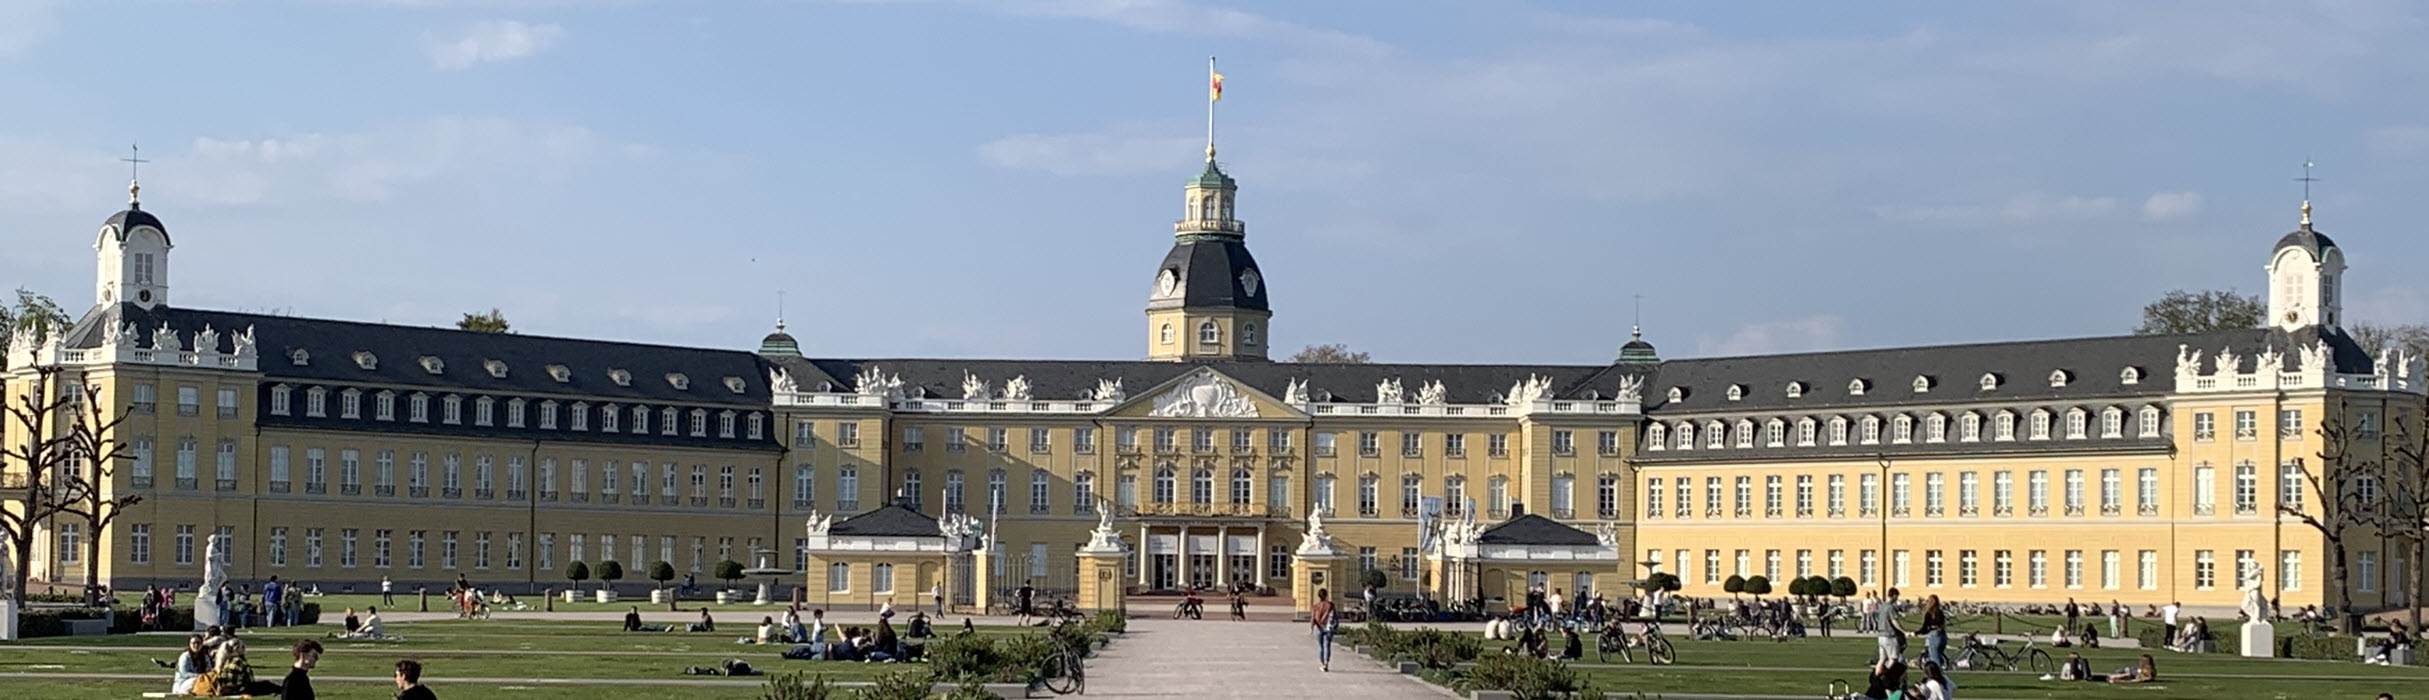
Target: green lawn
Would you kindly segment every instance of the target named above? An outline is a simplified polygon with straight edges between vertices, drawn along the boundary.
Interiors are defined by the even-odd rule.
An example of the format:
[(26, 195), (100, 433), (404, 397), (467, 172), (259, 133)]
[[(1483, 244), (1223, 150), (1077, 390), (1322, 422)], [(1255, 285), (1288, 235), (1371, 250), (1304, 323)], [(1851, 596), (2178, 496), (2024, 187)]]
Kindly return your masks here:
[[(593, 700), (604, 693), (620, 698), (756, 698), (753, 689), (700, 686), (564, 685), (559, 679), (686, 679), (680, 672), (688, 666), (712, 666), (726, 658), (739, 658), (769, 672), (808, 671), (838, 682), (868, 681), (886, 673), (925, 668), (918, 665), (783, 660), (778, 654), (789, 646), (734, 644), (740, 633), (621, 633), (616, 623), (530, 620), (445, 621), (390, 623), (388, 630), (405, 638), (404, 642), (341, 642), (320, 637), (329, 627), (249, 629), (244, 634), (257, 675), (267, 679), (282, 675), (290, 658), (284, 650), (302, 635), (320, 639), (327, 648), (315, 676), (389, 676), (397, 659), (422, 660), (432, 681), (451, 698), (557, 698)], [(158, 675), (160, 682), (0, 678), (0, 697), (17, 699), (132, 697), (139, 692), (165, 689), (169, 672), (154, 665), (152, 659), (172, 660), (186, 637), (182, 634), (145, 634), (92, 637), (51, 637), (0, 644), (0, 673), (55, 674), (85, 673)], [(378, 691), (372, 684), (328, 681), (348, 696), (385, 697), (393, 691)], [(1006, 627), (981, 627), (981, 634), (1017, 634), (1035, 630)], [(446, 682), (450, 678), (494, 679), (486, 682)]]
[[(1954, 672), (1961, 696), (2012, 698), (2152, 699), (2368, 697), (2382, 691), (2401, 697), (2429, 697), (2429, 668), (2372, 666), (2359, 663), (2245, 658), (2224, 654), (2190, 655), (2161, 652), (2153, 655), (2162, 683), (2125, 686), (2039, 680), (2036, 674), (1969, 669)], [(1788, 641), (1694, 641), (1672, 638), (1678, 652), (1677, 666), (1598, 664), (1589, 645), (1588, 659), (1573, 665), (1607, 689), (1621, 692), (1819, 695), (1830, 681), (1839, 680), (1861, 686), (1876, 645), (1870, 637), (1812, 638)], [(2062, 663), (2069, 652), (2082, 653), (2097, 673), (2104, 673), (2135, 664), (2141, 651), (2129, 649), (2047, 649)], [(1496, 653), (1509, 642), (1487, 641), (1487, 653)], [(1920, 653), (1919, 640), (1910, 642), (1909, 653)], [(2001, 646), (2013, 650), (2021, 645), (2011, 641)]]
[[(757, 687), (506, 684), (466, 684), (431, 675), (424, 680), (441, 697), (447, 700), (629, 700), (751, 700), (761, 696)], [(96, 698), (140, 698), (143, 692), (166, 692), (168, 684), (165, 676), (158, 682), (84, 680), (53, 682), (8, 678), (0, 679), (0, 688), (10, 700), (92, 700)], [(391, 698), (397, 692), (391, 683), (344, 682), (316, 679), (314, 686), (326, 698)]]

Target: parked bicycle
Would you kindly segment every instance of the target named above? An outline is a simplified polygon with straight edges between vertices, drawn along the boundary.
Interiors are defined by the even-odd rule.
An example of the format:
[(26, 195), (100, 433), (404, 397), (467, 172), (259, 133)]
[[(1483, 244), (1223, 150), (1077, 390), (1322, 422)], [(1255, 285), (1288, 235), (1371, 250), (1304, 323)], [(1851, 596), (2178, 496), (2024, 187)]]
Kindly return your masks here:
[(2054, 672), (2055, 666), (2052, 657), (2046, 650), (2038, 648), (2035, 638), (2027, 637), (2021, 646), (2011, 652), (2001, 648), (1995, 641), (1985, 642), (1976, 635), (1968, 635), (1964, 644), (1950, 661), (1958, 668), (1991, 669), (2011, 671), (2028, 670), (2036, 674), (2046, 675)]
[[(1084, 660), (1088, 653), (1085, 640), (1076, 645), (1058, 644), (1045, 667), (1044, 687), (1057, 695), (1084, 694), (1085, 680)], [(1079, 624), (1075, 619), (1056, 623), (1057, 628)], [(1050, 638), (1060, 639), (1062, 635), (1050, 635)]]
[(1597, 645), (1601, 662), (1610, 663), (1613, 655), (1618, 655), (1623, 663), (1634, 663), (1634, 650), (1643, 649), (1650, 663), (1660, 665), (1675, 663), (1675, 648), (1665, 637), (1658, 622), (1649, 620), (1644, 622), (1644, 631), (1631, 635), (1626, 632), (1624, 621), (1615, 618), (1601, 628), (1598, 636)]

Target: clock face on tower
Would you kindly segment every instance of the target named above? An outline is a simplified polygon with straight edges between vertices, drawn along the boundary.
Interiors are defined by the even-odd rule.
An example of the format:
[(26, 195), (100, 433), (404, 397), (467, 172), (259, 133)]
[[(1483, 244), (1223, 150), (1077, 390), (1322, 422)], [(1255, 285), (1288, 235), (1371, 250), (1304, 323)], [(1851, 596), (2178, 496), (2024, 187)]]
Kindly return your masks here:
[(1156, 290), (1159, 297), (1170, 297), (1175, 295), (1179, 286), (1179, 280), (1176, 272), (1171, 269), (1165, 269), (1159, 273)]
[(2300, 316), (2298, 311), (2289, 310), (2284, 315), (2286, 321), (2290, 323), (2299, 320)]
[(1247, 295), (1253, 297), (1257, 295), (1261, 282), (1261, 277), (1257, 270), (1250, 268), (1241, 273), (1240, 280), (1242, 287)]

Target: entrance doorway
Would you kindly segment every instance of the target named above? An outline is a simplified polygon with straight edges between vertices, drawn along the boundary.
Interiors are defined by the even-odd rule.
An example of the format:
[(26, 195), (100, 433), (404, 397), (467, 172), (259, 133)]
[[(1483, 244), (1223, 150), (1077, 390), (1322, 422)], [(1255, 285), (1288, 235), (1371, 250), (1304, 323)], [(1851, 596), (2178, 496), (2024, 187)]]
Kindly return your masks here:
[(1212, 588), (1215, 580), (1214, 576), (1216, 569), (1216, 556), (1212, 554), (1193, 554), (1189, 555), (1191, 585), (1200, 588)]
[(1150, 588), (1154, 590), (1170, 590), (1178, 587), (1178, 577), (1177, 554), (1151, 554)]

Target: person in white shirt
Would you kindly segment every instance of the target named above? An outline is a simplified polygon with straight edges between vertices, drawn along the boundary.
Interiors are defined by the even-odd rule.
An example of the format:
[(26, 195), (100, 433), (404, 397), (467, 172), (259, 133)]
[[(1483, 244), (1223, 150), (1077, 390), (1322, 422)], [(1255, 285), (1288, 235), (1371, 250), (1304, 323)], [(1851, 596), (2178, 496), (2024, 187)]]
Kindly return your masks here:
[(392, 580), (383, 575), (380, 585), (380, 590), (382, 598), (382, 605), (394, 605)]
[(1880, 603), (1877, 594), (1869, 594), (1861, 601), (1861, 615), (1858, 633), (1869, 633), (1874, 631), (1874, 616)]
[(1922, 664), (1924, 680), (1917, 688), (1920, 700), (1954, 700), (1955, 685), (1944, 673), (1937, 663), (1927, 661)]
[(1547, 610), (1556, 618), (1562, 615), (1565, 601), (1560, 589), (1555, 588), (1547, 599)]
[(2179, 631), (2177, 622), (2181, 604), (2177, 602), (2173, 602), (2162, 607), (2161, 611), (2164, 629), (2163, 643), (2172, 643), (2177, 637)]

